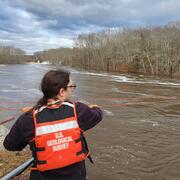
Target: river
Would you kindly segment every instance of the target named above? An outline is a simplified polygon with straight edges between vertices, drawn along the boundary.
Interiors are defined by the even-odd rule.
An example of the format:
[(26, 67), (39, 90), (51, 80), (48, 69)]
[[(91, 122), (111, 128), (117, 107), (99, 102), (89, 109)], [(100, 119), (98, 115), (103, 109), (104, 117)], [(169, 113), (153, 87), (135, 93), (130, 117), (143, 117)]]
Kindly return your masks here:
[[(66, 67), (71, 72), (71, 76), (77, 87), (73, 95), (74, 99), (89, 104), (97, 104), (102, 107), (104, 114), (103, 121), (97, 126), (86, 133), (90, 148), (95, 164), (93, 165), (87, 161), (87, 171), (89, 180), (173, 180), (180, 180), (180, 86), (180, 80), (175, 80), (166, 78), (150, 77), (130, 75), (126, 75), (93, 71), (87, 71)], [(51, 69), (57, 68), (57, 66), (49, 65), (34, 64), (30, 65), (0, 65), (0, 122), (12, 116), (18, 117), (21, 113), (18, 109), (31, 105), (40, 98), (42, 94), (39, 90), (40, 81), (44, 73)], [(6, 123), (6, 128), (10, 128), (14, 122)]]

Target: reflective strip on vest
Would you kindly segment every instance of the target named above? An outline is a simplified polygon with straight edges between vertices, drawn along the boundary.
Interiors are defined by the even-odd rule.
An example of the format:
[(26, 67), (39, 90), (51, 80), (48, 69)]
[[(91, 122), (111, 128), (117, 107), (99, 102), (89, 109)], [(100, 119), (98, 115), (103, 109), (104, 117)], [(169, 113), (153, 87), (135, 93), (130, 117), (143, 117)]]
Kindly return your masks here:
[(70, 103), (66, 102), (64, 102), (61, 104), (67, 105), (74, 108), (74, 105)]
[[(74, 108), (74, 105), (68, 102), (62, 102), (63, 105), (66, 105), (71, 107)], [(49, 106), (43, 106), (40, 108), (39, 109), (37, 112), (40, 112), (44, 109), (48, 107)]]
[(65, 122), (51, 125), (47, 125), (39, 127), (36, 128), (36, 134), (37, 136), (40, 135), (51, 133), (60, 131), (65, 130), (76, 128), (78, 128), (78, 124), (76, 120), (72, 120), (72, 121)]
[(48, 106), (43, 106), (36, 112), (40, 112)]

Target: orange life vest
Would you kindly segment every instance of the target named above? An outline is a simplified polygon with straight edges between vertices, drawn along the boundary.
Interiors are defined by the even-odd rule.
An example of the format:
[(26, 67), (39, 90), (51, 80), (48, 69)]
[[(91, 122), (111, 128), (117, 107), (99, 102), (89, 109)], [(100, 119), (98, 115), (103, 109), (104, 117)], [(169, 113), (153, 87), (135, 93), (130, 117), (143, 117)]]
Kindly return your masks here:
[(32, 149), (35, 159), (34, 165), (36, 170), (43, 171), (50, 170), (60, 168), (82, 161), (88, 156), (92, 162), (85, 138), (84, 139), (83, 133), (78, 124), (75, 103), (73, 102), (63, 102), (58, 106), (53, 107), (43, 106), (38, 110), (34, 110), (33, 113), (35, 129), (35, 137), (32, 141), (35, 146), (31, 146), (31, 151)]

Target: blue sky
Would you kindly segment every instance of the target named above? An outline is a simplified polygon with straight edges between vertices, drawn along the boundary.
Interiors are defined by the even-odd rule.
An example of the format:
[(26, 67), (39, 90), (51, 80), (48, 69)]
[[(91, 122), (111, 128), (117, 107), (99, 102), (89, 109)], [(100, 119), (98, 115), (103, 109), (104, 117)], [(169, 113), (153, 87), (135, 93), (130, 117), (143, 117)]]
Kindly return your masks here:
[(66, 47), (73, 47), (74, 43), (74, 40), (79, 34), (100, 31), (104, 29), (118, 27), (134, 27), (165, 24), (174, 21), (178, 21), (180, 18), (180, 1), (176, 0), (0, 0), (0, 44), (5, 45), (11, 45), (24, 49), (29, 55), (36, 51), (39, 51), (51, 48)]

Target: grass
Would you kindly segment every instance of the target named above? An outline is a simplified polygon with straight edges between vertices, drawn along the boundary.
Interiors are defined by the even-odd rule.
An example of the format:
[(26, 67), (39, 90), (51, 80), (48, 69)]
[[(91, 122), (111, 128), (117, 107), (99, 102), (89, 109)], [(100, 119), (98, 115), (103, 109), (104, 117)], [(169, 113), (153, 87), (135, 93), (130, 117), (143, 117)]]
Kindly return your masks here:
[[(30, 158), (31, 158), (31, 152), (28, 150), (26, 149), (20, 152), (12, 152), (4, 151), (0, 151), (0, 177), (3, 176), (9, 172), (10, 172), (17, 167), (26, 161)], [(30, 168), (27, 169), (27, 170), (20, 175), (13, 179), (18, 179), (18, 180), (22, 179), (24, 180), (29, 179)]]

